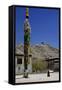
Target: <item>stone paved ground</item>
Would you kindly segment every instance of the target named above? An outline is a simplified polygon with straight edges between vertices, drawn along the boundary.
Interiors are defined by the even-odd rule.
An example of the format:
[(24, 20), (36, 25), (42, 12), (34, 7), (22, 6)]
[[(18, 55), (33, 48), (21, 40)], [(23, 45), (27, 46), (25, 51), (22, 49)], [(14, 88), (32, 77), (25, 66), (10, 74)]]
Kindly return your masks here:
[(50, 77), (47, 77), (47, 73), (35, 74), (29, 74), (29, 77), (27, 78), (23, 78), (23, 75), (17, 75), (16, 78), (16, 83), (21, 83), (34, 82), (39, 82), (50, 81), (54, 81), (59, 80), (59, 73), (57, 72), (53, 72), (55, 73), (50, 73)]

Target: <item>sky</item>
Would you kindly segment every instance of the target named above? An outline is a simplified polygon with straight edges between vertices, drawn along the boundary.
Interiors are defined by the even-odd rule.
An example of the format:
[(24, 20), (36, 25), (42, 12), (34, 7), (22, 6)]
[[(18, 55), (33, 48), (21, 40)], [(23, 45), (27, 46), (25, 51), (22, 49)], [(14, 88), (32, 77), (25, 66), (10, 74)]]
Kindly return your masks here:
[[(41, 44), (41, 42), (44, 42), (49, 44), (54, 47), (58, 48), (59, 46), (59, 9), (55, 9), (41, 8), (29, 8), (29, 21), (31, 28), (31, 41), (30, 39), (31, 44)], [(24, 26), (25, 16), (26, 8), (24, 7), (16, 7), (16, 44), (24, 43)]]

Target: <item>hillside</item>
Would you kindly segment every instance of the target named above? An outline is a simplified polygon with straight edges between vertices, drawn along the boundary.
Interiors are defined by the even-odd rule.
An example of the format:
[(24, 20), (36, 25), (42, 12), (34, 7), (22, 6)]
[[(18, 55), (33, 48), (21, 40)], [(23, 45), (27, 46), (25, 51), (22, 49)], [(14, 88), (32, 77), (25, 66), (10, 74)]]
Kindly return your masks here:
[[(30, 50), (30, 54), (32, 54), (32, 58), (46, 59), (47, 58), (59, 58), (59, 49), (55, 48), (48, 44), (38, 44), (34, 45), (31, 45)], [(16, 47), (16, 54), (23, 54), (24, 50), (24, 49), (22, 44), (18, 45)]]

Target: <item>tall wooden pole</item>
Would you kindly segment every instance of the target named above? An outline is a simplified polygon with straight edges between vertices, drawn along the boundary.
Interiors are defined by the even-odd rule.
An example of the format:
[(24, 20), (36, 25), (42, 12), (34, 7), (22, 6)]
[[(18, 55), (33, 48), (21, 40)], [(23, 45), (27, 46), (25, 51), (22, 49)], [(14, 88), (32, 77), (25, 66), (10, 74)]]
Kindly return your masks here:
[(29, 18), (29, 8), (26, 8), (26, 17), (24, 25), (24, 77), (27, 78), (28, 78), (28, 65), (29, 57), (29, 53), (30, 41), (30, 31)]

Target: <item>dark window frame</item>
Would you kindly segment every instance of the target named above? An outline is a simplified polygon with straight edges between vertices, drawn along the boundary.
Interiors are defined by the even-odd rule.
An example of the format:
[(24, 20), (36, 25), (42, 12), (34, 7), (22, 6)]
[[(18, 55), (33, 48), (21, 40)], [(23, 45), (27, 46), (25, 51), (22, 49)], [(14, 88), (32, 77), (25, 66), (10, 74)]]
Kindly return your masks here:
[(22, 58), (17, 58), (17, 64), (22, 64)]

